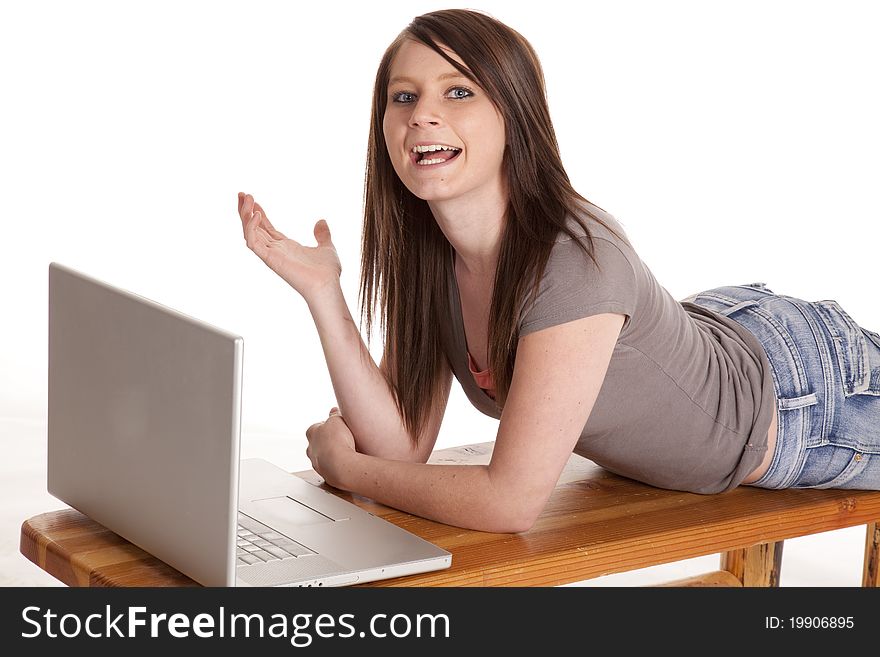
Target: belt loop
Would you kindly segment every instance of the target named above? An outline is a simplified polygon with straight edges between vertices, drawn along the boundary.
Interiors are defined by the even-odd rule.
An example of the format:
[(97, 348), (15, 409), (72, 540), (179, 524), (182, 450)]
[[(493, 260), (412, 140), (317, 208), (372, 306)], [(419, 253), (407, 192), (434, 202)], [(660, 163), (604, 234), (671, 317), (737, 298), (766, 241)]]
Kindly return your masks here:
[(755, 300), (745, 300), (734, 305), (724, 310), (720, 311), (720, 315), (728, 316), (741, 309), (755, 305), (759, 303)]
[(778, 398), (777, 403), (779, 410), (793, 410), (816, 404), (818, 403), (818, 397), (816, 393), (810, 393), (803, 396), (792, 398)]

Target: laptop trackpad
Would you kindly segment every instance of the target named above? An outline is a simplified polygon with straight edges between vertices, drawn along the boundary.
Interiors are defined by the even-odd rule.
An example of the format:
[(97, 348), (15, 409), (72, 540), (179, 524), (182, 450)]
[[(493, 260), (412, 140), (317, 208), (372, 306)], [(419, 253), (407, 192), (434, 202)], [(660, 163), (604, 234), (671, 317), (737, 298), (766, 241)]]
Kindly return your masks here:
[(250, 501), (247, 505), (247, 513), (264, 524), (271, 526), (275, 526), (292, 524), (300, 526), (331, 522), (335, 522), (333, 519), (314, 510), (287, 496), (282, 496)]

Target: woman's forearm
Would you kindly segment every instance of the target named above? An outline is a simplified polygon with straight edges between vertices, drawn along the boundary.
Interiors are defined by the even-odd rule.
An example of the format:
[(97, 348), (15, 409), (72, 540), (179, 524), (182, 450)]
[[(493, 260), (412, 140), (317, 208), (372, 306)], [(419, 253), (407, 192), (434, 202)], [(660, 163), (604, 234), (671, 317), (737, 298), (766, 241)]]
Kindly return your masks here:
[(535, 519), (526, 515), (524, 508), (510, 491), (499, 490), (490, 477), (489, 465), (453, 465), (395, 461), (358, 453), (351, 453), (334, 467), (334, 485), (397, 509), (422, 517), (455, 526), (489, 532), (512, 533), (528, 531)]
[(397, 410), (392, 391), (368, 350), (352, 317), (340, 287), (335, 284), (324, 293), (309, 300), (308, 304), (318, 332), (339, 408), (354, 437), (359, 452), (391, 459), (412, 460), (418, 457)]

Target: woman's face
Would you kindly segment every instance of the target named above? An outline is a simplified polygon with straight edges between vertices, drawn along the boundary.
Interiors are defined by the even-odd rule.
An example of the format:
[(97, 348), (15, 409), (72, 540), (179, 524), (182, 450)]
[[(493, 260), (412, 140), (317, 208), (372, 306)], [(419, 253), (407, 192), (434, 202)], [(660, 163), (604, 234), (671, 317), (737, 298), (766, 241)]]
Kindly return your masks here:
[[(457, 198), (490, 185), (503, 190), (502, 160), (505, 146), (505, 128), (503, 118), (483, 90), (461, 74), (441, 56), (430, 48), (416, 41), (405, 40), (391, 64), (383, 128), (385, 142), (395, 170), (403, 183), (415, 196), (428, 201), (438, 201)], [(457, 150), (433, 150), (423, 154), (414, 152), (414, 146), (451, 146)], [(450, 57), (461, 63), (456, 53), (441, 45)]]

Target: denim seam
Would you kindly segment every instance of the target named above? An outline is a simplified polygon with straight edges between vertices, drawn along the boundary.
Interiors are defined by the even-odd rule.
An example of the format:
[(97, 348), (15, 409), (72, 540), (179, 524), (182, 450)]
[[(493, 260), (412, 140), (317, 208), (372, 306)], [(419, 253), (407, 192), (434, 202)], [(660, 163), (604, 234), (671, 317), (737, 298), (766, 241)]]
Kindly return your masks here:
[(870, 340), (880, 349), (880, 334), (861, 327), (863, 332), (867, 335)]
[[(803, 317), (815, 341), (819, 355), (819, 362), (823, 371), (822, 380), (825, 404), (822, 419), (822, 426), (819, 433), (820, 440), (827, 434), (833, 408), (835, 402), (834, 393), (830, 386), (834, 380), (833, 367), (833, 354), (827, 353), (827, 358), (823, 358), (823, 353), (827, 352), (827, 347), (820, 335), (820, 328), (806, 310), (791, 297), (784, 297)], [(803, 412), (802, 421), (804, 429), (802, 439), (803, 443), (799, 451), (798, 459), (794, 467), (784, 482), (785, 487), (792, 487), (804, 470), (810, 447), (808, 445), (810, 435), (814, 429), (805, 408)], [(806, 427), (809, 420), (810, 426)]]
[(848, 442), (839, 442), (838, 439), (834, 439), (820, 445), (815, 446), (818, 447), (829, 447), (827, 446), (849, 449), (862, 454), (880, 454), (880, 448), (873, 446), (869, 446), (857, 441), (855, 444)]
[[(809, 315), (801, 305), (793, 301), (789, 301), (803, 316), (813, 335), (820, 357), (820, 364), (823, 370), (823, 383), (825, 406), (820, 433), (820, 439), (829, 434), (836, 396), (832, 386), (835, 381), (834, 371), (836, 359), (836, 354), (830, 352), (828, 346), (824, 340), (824, 336), (820, 334), (821, 328), (817, 324), (817, 320)], [(843, 377), (843, 372), (838, 371), (838, 376)], [(825, 354), (828, 358), (822, 358)]]
[[(864, 334), (859, 331), (860, 328), (835, 300), (821, 300), (813, 304), (819, 316), (831, 335), (834, 349), (834, 354), (840, 373), (846, 397), (861, 393), (867, 388), (870, 381), (870, 371), (866, 367), (865, 341)], [(835, 325), (835, 317), (843, 321), (846, 327), (841, 337), (841, 329)], [(851, 353), (847, 354), (841, 341), (842, 337), (848, 340), (849, 349)], [(851, 365), (847, 368), (847, 359), (849, 355), (853, 361)]]

